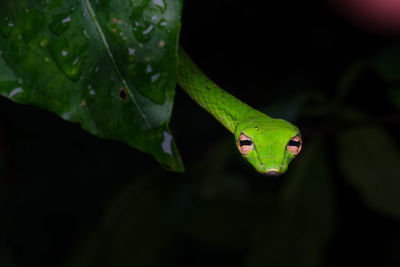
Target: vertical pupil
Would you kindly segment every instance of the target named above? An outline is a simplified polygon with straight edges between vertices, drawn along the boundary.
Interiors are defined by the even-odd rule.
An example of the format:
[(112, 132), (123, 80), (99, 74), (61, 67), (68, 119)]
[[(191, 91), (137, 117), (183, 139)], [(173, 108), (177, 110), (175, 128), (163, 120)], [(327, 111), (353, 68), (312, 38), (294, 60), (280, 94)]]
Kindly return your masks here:
[(241, 140), (240, 142), (240, 146), (250, 146), (252, 143), (252, 141), (248, 140)]

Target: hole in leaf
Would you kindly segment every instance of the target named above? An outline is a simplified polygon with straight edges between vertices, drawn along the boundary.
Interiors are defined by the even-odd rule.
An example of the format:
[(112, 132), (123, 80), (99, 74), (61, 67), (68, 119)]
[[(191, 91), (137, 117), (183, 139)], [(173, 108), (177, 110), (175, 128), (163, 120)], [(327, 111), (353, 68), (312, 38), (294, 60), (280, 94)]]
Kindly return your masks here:
[(123, 87), (121, 87), (120, 90), (119, 97), (121, 101), (122, 101), (126, 100), (127, 96), (127, 93), (125, 88)]

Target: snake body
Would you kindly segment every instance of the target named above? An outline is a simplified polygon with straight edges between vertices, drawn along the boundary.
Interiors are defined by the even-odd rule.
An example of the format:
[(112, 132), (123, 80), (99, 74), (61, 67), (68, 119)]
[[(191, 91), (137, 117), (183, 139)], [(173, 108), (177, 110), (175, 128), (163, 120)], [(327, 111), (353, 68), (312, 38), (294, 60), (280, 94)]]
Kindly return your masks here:
[(224, 127), (234, 134), (236, 144), (241, 154), (258, 172), (269, 175), (278, 175), (283, 173), (287, 170), (289, 162), (301, 151), (302, 143), (298, 128), (285, 120), (279, 119), (275, 119), (251, 107), (238, 99), (221, 88), (212, 81), (197, 67), (183, 49), (179, 47), (178, 54), (178, 65), (177, 82), (188, 95), (204, 109), (217, 119)]

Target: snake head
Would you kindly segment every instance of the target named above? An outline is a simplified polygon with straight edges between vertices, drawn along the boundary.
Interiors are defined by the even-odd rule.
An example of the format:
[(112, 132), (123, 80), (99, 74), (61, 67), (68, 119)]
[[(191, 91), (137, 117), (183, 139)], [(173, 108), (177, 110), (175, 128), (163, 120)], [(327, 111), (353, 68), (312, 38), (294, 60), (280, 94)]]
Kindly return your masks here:
[(280, 119), (264, 118), (262, 119), (250, 119), (243, 122), (239, 123), (235, 130), (235, 138), (238, 149), (243, 157), (260, 173), (268, 175), (280, 175), (286, 171), (290, 162), (300, 153), (302, 146), (302, 140), (298, 128), (286, 121)]

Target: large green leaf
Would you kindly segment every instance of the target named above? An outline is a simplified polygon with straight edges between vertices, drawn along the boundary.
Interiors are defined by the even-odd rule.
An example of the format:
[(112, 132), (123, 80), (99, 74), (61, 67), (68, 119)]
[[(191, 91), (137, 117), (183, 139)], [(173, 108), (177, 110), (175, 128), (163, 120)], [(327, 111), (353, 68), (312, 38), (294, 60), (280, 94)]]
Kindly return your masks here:
[(183, 167), (168, 127), (174, 98), (178, 37), (180, 28), (181, 0), (132, 0), (128, 1), (110, 0), (73, 0), (69, 1), (53, 0), (3, 0), (0, 4), (0, 94), (20, 103), (31, 104), (52, 111), (68, 121), (80, 123), (84, 129), (98, 136), (118, 140), (151, 154), (159, 161), (173, 170), (182, 171)]

